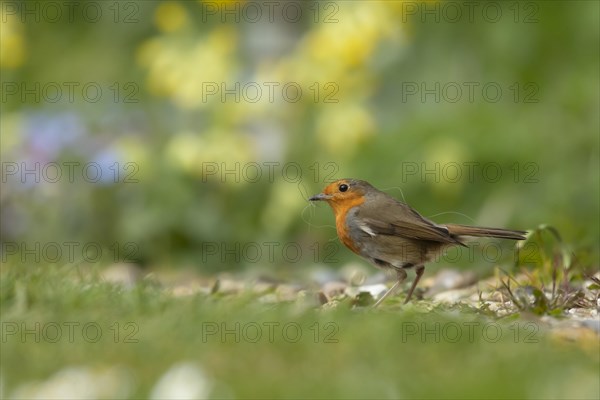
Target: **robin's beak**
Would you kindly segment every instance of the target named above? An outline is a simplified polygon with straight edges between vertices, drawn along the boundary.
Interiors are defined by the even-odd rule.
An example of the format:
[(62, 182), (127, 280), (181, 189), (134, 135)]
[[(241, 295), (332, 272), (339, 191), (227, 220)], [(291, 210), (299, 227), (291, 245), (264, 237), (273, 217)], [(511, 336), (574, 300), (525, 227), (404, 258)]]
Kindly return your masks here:
[(309, 198), (309, 201), (320, 201), (327, 200), (331, 198), (331, 195), (328, 195), (323, 193), (319, 193)]

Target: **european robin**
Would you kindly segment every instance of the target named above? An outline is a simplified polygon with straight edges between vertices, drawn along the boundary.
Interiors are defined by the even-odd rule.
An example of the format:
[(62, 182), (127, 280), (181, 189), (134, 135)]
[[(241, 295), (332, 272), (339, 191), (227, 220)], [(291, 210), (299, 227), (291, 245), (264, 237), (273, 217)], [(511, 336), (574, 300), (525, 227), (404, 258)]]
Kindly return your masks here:
[(396, 271), (398, 281), (376, 302), (375, 308), (407, 278), (406, 269), (415, 268), (416, 276), (409, 290), (405, 303), (409, 301), (415, 288), (424, 272), (425, 264), (449, 246), (466, 246), (463, 242), (465, 236), (476, 237), (489, 237), (518, 240), (525, 240), (525, 231), (450, 224), (441, 225), (428, 220), (408, 205), (375, 188), (366, 181), (354, 179), (342, 179), (329, 184), (321, 193), (311, 197), (309, 201), (326, 201), (331, 207), (335, 215), (337, 233), (342, 243), (352, 251), (368, 260), (377, 267)]

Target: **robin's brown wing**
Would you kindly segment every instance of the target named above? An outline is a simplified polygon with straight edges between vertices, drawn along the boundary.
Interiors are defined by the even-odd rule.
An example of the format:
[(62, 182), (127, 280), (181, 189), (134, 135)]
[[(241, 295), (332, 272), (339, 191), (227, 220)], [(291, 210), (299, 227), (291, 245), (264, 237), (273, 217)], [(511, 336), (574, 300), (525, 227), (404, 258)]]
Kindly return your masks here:
[(367, 230), (374, 234), (396, 236), (417, 240), (432, 241), (436, 242), (463, 245), (456, 237), (449, 233), (448, 228), (436, 224), (420, 215), (420, 214), (407, 205), (387, 196), (379, 196), (378, 201), (371, 202), (367, 201), (361, 205), (356, 215)]

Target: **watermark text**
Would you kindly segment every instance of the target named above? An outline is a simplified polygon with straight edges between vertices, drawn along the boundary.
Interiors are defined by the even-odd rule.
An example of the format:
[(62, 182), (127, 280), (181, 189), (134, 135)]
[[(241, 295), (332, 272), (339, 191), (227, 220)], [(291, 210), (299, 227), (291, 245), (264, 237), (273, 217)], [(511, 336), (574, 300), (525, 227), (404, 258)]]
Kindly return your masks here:
[(13, 341), (19, 341), (23, 343), (51, 343), (64, 342), (73, 343), (78, 342), (97, 343), (105, 336), (115, 343), (138, 343), (139, 326), (133, 322), (127, 322), (121, 323), (117, 321), (109, 325), (91, 321), (85, 323), (74, 321), (52, 322), (23, 322), (3, 321), (1, 324), (1, 343), (7, 343)]
[(133, 262), (140, 254), (138, 243), (132, 242), (127, 242), (123, 243), (115, 242), (107, 246), (96, 242), (82, 242), (74, 241), (52, 242), (38, 242), (33, 243), (23, 242), (2, 242), (0, 246), (2, 263), (11, 260), (17, 260), (23, 263), (72, 263), (80, 261), (84, 261), (88, 263), (95, 263), (109, 259), (114, 262)]

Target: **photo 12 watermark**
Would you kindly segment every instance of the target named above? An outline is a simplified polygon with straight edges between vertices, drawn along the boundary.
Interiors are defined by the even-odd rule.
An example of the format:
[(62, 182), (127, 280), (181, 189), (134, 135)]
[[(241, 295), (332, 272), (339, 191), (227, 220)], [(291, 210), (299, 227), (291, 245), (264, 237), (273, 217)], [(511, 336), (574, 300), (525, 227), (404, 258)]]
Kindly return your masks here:
[(138, 343), (139, 327), (137, 323), (129, 321), (123, 322), (116, 321), (109, 324), (92, 321), (81, 322), (77, 321), (45, 322), (27, 322), (3, 321), (1, 324), (1, 341), (3, 344), (12, 342), (29, 343), (58, 343), (60, 342), (71, 343), (83, 342), (88, 343), (99, 343), (103, 338), (114, 343)]
[(72, 23), (76, 22), (94, 24), (104, 22), (110, 22), (116, 24), (131, 24), (140, 22), (140, 7), (138, 3), (133, 1), (32, 1), (0, 1), (2, 20), (3, 24), (10, 18), (16, 18), (23, 23)]
[(279, 179), (288, 183), (307, 183), (311, 182), (316, 183), (326, 183), (334, 181), (340, 169), (338, 164), (334, 162), (315, 162), (309, 165), (304, 164), (297, 162), (283, 162), (275, 161), (253, 162), (227, 162), (207, 161), (201, 163), (201, 181), (204, 183), (209, 182), (232, 183), (257, 183), (261, 182), (266, 183), (273, 183)]
[(339, 244), (332, 242), (322, 243), (318, 242), (310, 243), (300, 243), (292, 241), (282, 242), (273, 241), (255, 242), (203, 242), (200, 247), (201, 251), (201, 259), (202, 263), (216, 262), (225, 263), (229, 262), (234, 263), (268, 263), (272, 264), (282, 262), (289, 264), (293, 264), (305, 261), (310, 261), (316, 263), (322, 262), (334, 264), (339, 262), (337, 255), (340, 248)]
[(400, 99), (402, 103), (418, 102), (423, 103), (498, 103), (504, 100), (515, 103), (540, 103), (540, 86), (535, 82), (519, 82), (505, 83), (489, 81), (485, 82), (467, 81), (461, 82), (453, 81), (449, 82), (431, 81), (406, 81), (401, 83), (401, 95)]
[(201, 87), (202, 96), (201, 94), (202, 103), (216, 102), (225, 103), (250, 103), (267, 102), (272, 104), (284, 102), (293, 104), (305, 100), (317, 103), (328, 103), (335, 104), (339, 103), (338, 93), (340, 89), (336, 82), (313, 82), (309, 84), (303, 84), (291, 81), (285, 82), (277, 82), (273, 81), (259, 82), (252, 81), (250, 82), (202, 82)]
[(65, 81), (38, 82), (8, 81), (3, 81), (1, 85), (1, 102), (6, 103), (12, 101), (23, 103), (43, 103), (52, 104), (59, 103), (63, 104), (84, 103), (89, 103), (94, 104), (102, 101), (106, 101), (116, 103), (131, 103), (135, 104), (140, 102), (139, 96), (140, 88), (138, 84), (134, 81), (105, 83), (91, 81), (87, 82)]
[(540, 182), (540, 167), (538, 163), (531, 161), (516, 162), (509, 164), (503, 164), (493, 161), (486, 162), (476, 161), (448, 162), (444, 163), (440, 162), (418, 162), (404, 161), (400, 163), (400, 174), (398, 178), (399, 182), (404, 183), (417, 181), (421, 183), (457, 183), (462, 182), (471, 184), (480, 182), (485, 183), (496, 183), (502, 180), (511, 181), (516, 184), (520, 183), (529, 184)]
[(426, 1), (402, 1), (401, 6), (403, 23), (418, 21), (422, 23), (483, 23), (494, 24), (506, 21), (518, 24), (531, 24), (540, 22), (540, 6), (538, 2), (526, 1)]
[(335, 344), (339, 343), (338, 332), (339, 334), (339, 325), (335, 322), (315, 322), (307, 325), (296, 322), (270, 321), (258, 322), (206, 321), (201, 324), (200, 336), (203, 343), (212, 343), (216, 342), (225, 343), (274, 343), (278, 342), (289, 343), (297, 343), (304, 339), (316, 343)]
[(284, 1), (202, 1), (201, 6), (201, 20), (204, 24), (217, 22), (224, 23), (275, 23), (279, 22), (290, 23), (315, 23), (332, 24), (340, 22), (340, 5), (333, 1), (316, 1), (312, 2)]
[(509, 325), (505, 325), (494, 322), (481, 322), (475, 321), (453, 322), (418, 322), (406, 321), (401, 323), (401, 328), (399, 332), (399, 342), (404, 343), (416, 342), (425, 343), (456, 343), (460, 342), (475, 343), (479, 342), (496, 343), (502, 341), (511, 341), (515, 343), (539, 343), (538, 333), (540, 329), (536, 323), (532, 322), (515, 322)]
[(22, 263), (29, 263), (58, 264), (73, 263), (82, 261), (88, 263), (98, 263), (107, 261), (118, 262), (133, 262), (140, 257), (140, 249), (138, 244), (134, 242), (127, 242), (121, 243), (116, 241), (110, 244), (104, 244), (96, 242), (64, 241), (60, 242), (56, 241), (48, 242), (17, 242), (5, 241), (0, 244), (0, 256), (3, 263), (14, 261)]
[(2, 183), (14, 182), (22, 184), (34, 184), (47, 183), (51, 184), (64, 183), (72, 184), (77, 183), (139, 183), (139, 179), (136, 176), (140, 169), (138, 164), (134, 162), (115, 162), (108, 164), (102, 164), (98, 162), (86, 162), (74, 161), (52, 162), (43, 163), (39, 162), (17, 162), (7, 161), (1, 163), (1, 179)]

